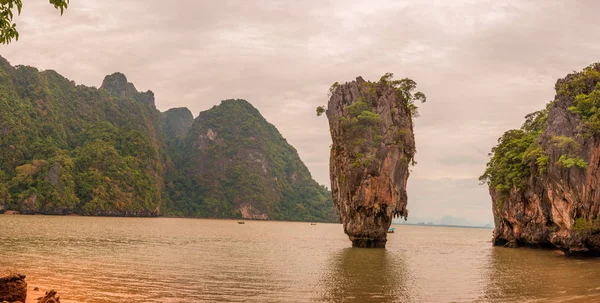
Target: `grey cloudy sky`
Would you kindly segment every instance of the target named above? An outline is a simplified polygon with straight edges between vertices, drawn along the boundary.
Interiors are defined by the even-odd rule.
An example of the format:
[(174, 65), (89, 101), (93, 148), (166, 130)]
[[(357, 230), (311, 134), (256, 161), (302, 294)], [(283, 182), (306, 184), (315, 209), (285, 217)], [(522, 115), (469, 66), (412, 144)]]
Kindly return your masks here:
[(328, 186), (329, 135), (326, 117), (315, 117), (315, 106), (326, 103), (328, 87), (335, 81), (349, 81), (360, 75), (374, 81), (386, 72), (394, 72), (397, 78), (411, 77), (428, 97), (428, 103), (422, 105), (415, 127), (418, 163), (409, 179), (409, 209), (411, 218), (432, 220), (448, 214), (478, 223), (492, 222), (490, 199), (484, 186), (479, 186), (477, 179), (484, 169), (488, 152), (505, 130), (519, 127), (527, 113), (540, 109), (553, 98), (556, 79), (599, 60), (600, 1), (450, 1), (356, 1), (346, 0), (324, 1), (245, 1), (73, 0), (62, 18), (46, 0), (25, 0), (22, 15), (16, 19), (21, 36), (19, 41), (0, 48), (0, 54), (14, 64), (32, 65), (42, 69), (53, 69), (70, 79), (89, 86), (99, 86), (104, 76), (116, 71), (124, 72), (138, 89), (155, 91), (157, 108), (163, 111), (173, 107), (188, 107), (195, 115), (228, 98), (247, 98), (295, 147), (317, 181)]

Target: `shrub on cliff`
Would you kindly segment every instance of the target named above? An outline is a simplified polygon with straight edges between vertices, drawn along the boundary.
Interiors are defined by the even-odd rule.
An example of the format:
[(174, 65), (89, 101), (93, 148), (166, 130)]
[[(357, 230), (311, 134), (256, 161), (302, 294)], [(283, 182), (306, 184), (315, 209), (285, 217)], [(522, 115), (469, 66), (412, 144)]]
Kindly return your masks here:
[(520, 129), (506, 131), (498, 141), (498, 145), (492, 148), (491, 157), (484, 174), (478, 178), (482, 183), (486, 183), (500, 192), (507, 192), (514, 187), (523, 189), (531, 172), (530, 165), (537, 167), (537, 172), (543, 172), (546, 164), (547, 158), (544, 152), (536, 142), (536, 140), (543, 131), (545, 127), (547, 119), (547, 111), (543, 110), (530, 114), (526, 116), (526, 121)]
[(573, 231), (581, 235), (588, 235), (595, 234), (600, 232), (600, 217), (597, 218), (593, 220), (589, 220), (582, 217), (578, 217), (574, 222), (572, 227)]
[[(408, 107), (413, 117), (418, 117), (418, 106), (414, 103), (417, 101), (424, 103), (426, 102), (426, 97), (424, 93), (420, 92), (414, 92), (417, 84), (413, 79), (405, 78), (398, 80), (393, 80), (393, 73), (388, 72), (382, 76), (378, 82), (365, 82), (363, 93), (367, 95), (371, 94), (376, 94), (376, 85), (389, 85), (395, 88), (398, 99), (405, 103)], [(340, 85), (337, 81), (328, 89), (328, 98), (332, 95)], [(316, 110), (317, 116), (321, 116), (326, 111), (326, 107), (322, 105), (317, 107)]]
[[(396, 99), (403, 103), (409, 111), (412, 118), (418, 116), (418, 107), (414, 102), (419, 101), (422, 103), (426, 102), (426, 96), (421, 92), (413, 92), (416, 88), (416, 82), (408, 78), (404, 78), (399, 80), (393, 80), (393, 73), (387, 73), (382, 76), (378, 82), (365, 82), (361, 83), (360, 88), (361, 96), (358, 97), (357, 101), (345, 107), (344, 110), (349, 115), (340, 117), (340, 125), (344, 139), (354, 152), (351, 155), (352, 159), (351, 164), (352, 168), (367, 167), (372, 161), (374, 155), (365, 155), (363, 152), (374, 146), (378, 146), (383, 138), (379, 131), (381, 118), (377, 110), (368, 100), (377, 99), (377, 86), (388, 86), (393, 88), (396, 95)], [(401, 129), (396, 131), (394, 143), (399, 145), (407, 131)], [(329, 89), (329, 98), (337, 90), (340, 84), (336, 81)], [(318, 106), (316, 109), (317, 116), (321, 116), (326, 110), (325, 106)], [(405, 159), (413, 164), (417, 164), (412, 157), (411, 159)]]
[[(590, 66), (585, 69), (580, 73), (577, 74), (571, 79), (565, 83), (559, 88), (562, 93), (567, 94), (574, 97), (573, 105), (568, 108), (568, 110), (580, 116), (585, 121), (586, 129), (589, 135), (595, 135), (600, 134), (600, 71), (597, 70), (600, 66), (598, 63)], [(593, 88), (589, 87), (593, 84)]]
[[(523, 190), (527, 180), (532, 174), (544, 175), (547, 171), (547, 165), (555, 165), (564, 169), (570, 169), (574, 167), (587, 170), (588, 164), (579, 154), (581, 150), (581, 145), (578, 141), (600, 133), (600, 64), (593, 64), (580, 72), (572, 74), (557, 83), (555, 100), (549, 103), (544, 110), (533, 113), (526, 116), (526, 121), (519, 130), (508, 130), (498, 141), (498, 145), (492, 148), (491, 157), (484, 173), (479, 179), (482, 183), (486, 183), (499, 192), (506, 193), (513, 188)], [(569, 112), (577, 115), (583, 122), (584, 127), (577, 132), (578, 138), (563, 136), (553, 136), (551, 140), (554, 149), (560, 153), (553, 163), (549, 163), (549, 156), (540, 144), (540, 136), (544, 133), (548, 120), (548, 111), (559, 98), (565, 98), (570, 100)]]

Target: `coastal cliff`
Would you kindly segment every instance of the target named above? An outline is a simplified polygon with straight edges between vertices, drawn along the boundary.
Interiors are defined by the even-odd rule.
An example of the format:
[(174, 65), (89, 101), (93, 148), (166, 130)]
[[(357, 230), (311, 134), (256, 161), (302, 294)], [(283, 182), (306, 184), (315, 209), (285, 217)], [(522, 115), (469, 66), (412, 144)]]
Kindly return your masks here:
[(79, 85), (51, 70), (42, 71), (30, 66), (13, 66), (0, 56), (0, 213), (7, 211), (28, 214), (111, 216), (177, 216), (320, 221), (335, 221), (335, 212), (329, 191), (315, 181), (295, 150), (281, 135), (249, 102), (232, 99), (203, 113), (196, 120), (187, 108), (175, 108), (162, 113), (155, 107), (155, 97), (152, 91), (140, 91), (121, 73), (114, 73), (105, 77), (100, 88)]
[[(329, 123), (332, 142), (330, 161), (330, 174), (333, 199), (345, 231), (355, 247), (385, 247), (387, 239), (387, 231), (395, 217), (408, 217), (406, 188), (410, 165), (414, 164), (415, 144), (412, 118), (417, 113), (413, 100), (425, 101), (425, 96), (420, 92), (413, 94), (416, 83), (409, 79), (393, 81), (392, 74), (387, 74), (378, 82), (368, 82), (359, 77), (354, 81), (340, 85), (336, 83), (330, 89), (331, 96), (328, 103), (326, 113)], [(321, 114), (325, 108), (319, 107), (316, 114)]]
[(215, 217), (232, 217), (249, 219), (274, 220), (324, 221), (329, 222), (335, 221), (335, 212), (329, 191), (314, 180), (296, 151), (270, 122), (266, 120), (255, 107), (245, 100), (223, 100), (221, 104), (201, 113), (195, 120), (182, 144), (181, 156), (175, 157), (177, 165), (186, 176), (187, 181), (196, 184), (197, 194), (203, 200), (190, 201), (187, 208), (179, 207), (183, 212), (192, 209), (202, 216)]
[(528, 115), (521, 129), (508, 131), (498, 140), (499, 144), (492, 149), (491, 159), (484, 174), (480, 179), (488, 184), (492, 202), (495, 225), (493, 244), (515, 248), (520, 245), (559, 248), (568, 254), (578, 252), (596, 254), (600, 252), (600, 64), (594, 64), (580, 72), (569, 74), (555, 84), (556, 96), (545, 109)]

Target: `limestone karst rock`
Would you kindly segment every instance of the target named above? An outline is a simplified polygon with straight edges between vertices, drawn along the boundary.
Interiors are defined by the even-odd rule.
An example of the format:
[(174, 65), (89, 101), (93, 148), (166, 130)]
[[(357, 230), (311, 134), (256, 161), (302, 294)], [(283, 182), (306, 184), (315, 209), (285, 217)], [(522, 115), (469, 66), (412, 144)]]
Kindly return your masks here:
[(40, 71), (33, 67), (12, 65), (0, 56), (0, 203), (4, 209), (29, 214), (39, 213), (57, 215), (72, 214), (122, 216), (156, 216), (164, 209), (163, 194), (164, 169), (169, 160), (164, 147), (159, 112), (153, 104), (154, 98), (152, 92), (138, 92), (123, 74), (117, 73), (106, 77), (101, 89), (79, 85), (51, 70)]
[(488, 183), (495, 222), (493, 237), (494, 244), (510, 247), (525, 246), (557, 247), (567, 253), (600, 253), (600, 122), (600, 111), (596, 110), (600, 105), (600, 64), (595, 64), (580, 72), (569, 74), (555, 84), (556, 96), (544, 110), (528, 115), (521, 129), (508, 131), (499, 139), (499, 143), (492, 151), (492, 157), (481, 180)]
[(359, 77), (354, 81), (340, 85), (336, 83), (330, 90), (331, 94), (326, 111), (333, 143), (331, 148), (330, 165), (330, 174), (333, 199), (338, 211), (345, 231), (355, 247), (385, 247), (387, 239), (387, 231), (394, 217), (408, 217), (406, 188), (409, 172), (416, 151), (412, 118), (417, 107), (412, 103), (415, 99), (424, 101), (424, 95), (420, 93), (411, 94), (417, 83), (409, 79), (391, 82), (391, 74), (385, 76), (378, 82), (368, 82)]
[(197, 188), (205, 191), (198, 193), (207, 200), (203, 210), (208, 216), (215, 217), (237, 216), (246, 219), (263, 219), (317, 221), (335, 221), (335, 212), (328, 190), (316, 182), (294, 148), (287, 141), (272, 124), (267, 121), (254, 106), (244, 100), (223, 100), (221, 104), (201, 113), (195, 120), (184, 141), (182, 153), (185, 161), (177, 164), (187, 170), (186, 179), (197, 183)]
[(161, 120), (163, 124), (162, 126), (166, 139), (171, 139), (184, 138), (187, 134), (194, 121), (194, 118), (190, 110), (184, 107), (179, 108), (174, 108), (170, 109), (165, 112), (161, 113)]
[(105, 77), (102, 84), (100, 88), (108, 91), (113, 95), (123, 97), (134, 97), (138, 92), (133, 83), (128, 82), (126, 76), (121, 73), (117, 72), (112, 74)]
[(177, 216), (319, 221), (335, 221), (336, 216), (330, 192), (315, 181), (295, 150), (272, 124), (267, 122), (256, 108), (246, 101), (231, 100), (202, 112), (196, 120), (187, 108), (175, 108), (162, 113), (155, 107), (155, 97), (152, 91), (139, 92), (122, 72), (106, 76), (100, 88), (79, 85), (51, 70), (42, 71), (30, 66), (13, 66), (0, 55), (0, 212), (31, 214), (114, 216)]

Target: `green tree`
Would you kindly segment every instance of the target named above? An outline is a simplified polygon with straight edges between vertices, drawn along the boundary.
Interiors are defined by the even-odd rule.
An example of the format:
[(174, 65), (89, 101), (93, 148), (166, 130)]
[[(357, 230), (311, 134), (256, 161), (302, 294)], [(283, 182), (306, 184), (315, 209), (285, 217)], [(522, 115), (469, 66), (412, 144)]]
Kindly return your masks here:
[[(14, 39), (18, 41), (19, 34), (16, 28), (16, 24), (12, 22), (16, 8), (17, 15), (20, 15), (23, 5), (21, 0), (0, 0), (0, 43), (4, 44), (8, 44)], [(49, 0), (49, 3), (53, 5), (57, 9), (59, 9), (62, 15), (69, 4), (69, 0)]]
[[(524, 190), (527, 184), (527, 179), (533, 174), (544, 175), (547, 171), (548, 167), (553, 165), (565, 169), (576, 168), (586, 170), (590, 164), (581, 157), (582, 149), (581, 142), (592, 136), (600, 135), (600, 63), (596, 63), (589, 66), (582, 71), (571, 74), (557, 82), (555, 89), (557, 94), (554, 100), (547, 104), (545, 109), (526, 115), (526, 120), (520, 129), (507, 131), (498, 141), (498, 145), (493, 148), (485, 171), (479, 180), (502, 193), (508, 194), (511, 189)], [(561, 106), (567, 105), (569, 112), (578, 116), (584, 122), (576, 128), (577, 133), (572, 136), (552, 136), (549, 141), (542, 136), (548, 123), (548, 113), (550, 108), (555, 108), (558, 101)], [(551, 149), (546, 152), (541, 145)]]
[(326, 111), (325, 106), (318, 106), (316, 110), (317, 116), (320, 116)]
[(10, 202), (11, 197), (7, 185), (3, 183), (0, 183), (0, 205), (3, 205), (8, 203), (9, 202)]

